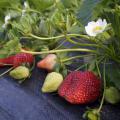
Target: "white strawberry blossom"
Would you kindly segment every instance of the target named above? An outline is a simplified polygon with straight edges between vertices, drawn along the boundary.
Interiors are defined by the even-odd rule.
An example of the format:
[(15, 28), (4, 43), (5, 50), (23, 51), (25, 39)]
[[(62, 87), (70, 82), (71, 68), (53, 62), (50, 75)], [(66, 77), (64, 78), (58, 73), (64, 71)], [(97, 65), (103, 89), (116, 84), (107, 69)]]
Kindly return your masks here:
[(103, 32), (107, 26), (107, 23), (105, 19), (104, 20), (100, 19), (99, 18), (96, 22), (94, 21), (89, 22), (87, 26), (85, 26), (86, 33), (90, 36), (93, 36), (94, 37)]

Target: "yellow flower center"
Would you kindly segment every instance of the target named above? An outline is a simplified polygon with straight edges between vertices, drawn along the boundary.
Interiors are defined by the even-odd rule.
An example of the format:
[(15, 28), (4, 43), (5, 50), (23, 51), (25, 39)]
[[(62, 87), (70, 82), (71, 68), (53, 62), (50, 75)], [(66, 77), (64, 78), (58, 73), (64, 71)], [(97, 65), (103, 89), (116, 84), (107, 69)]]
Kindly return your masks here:
[(93, 32), (97, 32), (103, 29), (102, 28), (101, 26), (96, 26), (93, 30)]

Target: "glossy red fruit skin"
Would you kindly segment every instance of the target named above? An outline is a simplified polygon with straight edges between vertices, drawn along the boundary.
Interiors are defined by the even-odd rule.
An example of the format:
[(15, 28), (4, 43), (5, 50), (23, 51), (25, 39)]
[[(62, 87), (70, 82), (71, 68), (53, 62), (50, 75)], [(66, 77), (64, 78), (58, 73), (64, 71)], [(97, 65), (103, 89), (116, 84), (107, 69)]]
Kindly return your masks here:
[(64, 98), (69, 102), (73, 104), (85, 104), (93, 102), (99, 97), (101, 88), (101, 80), (95, 75), (93, 74), (95, 73), (88, 71), (82, 72), (78, 71), (77, 71), (70, 73), (65, 79), (59, 88), (58, 93), (60, 96)]
[(0, 67), (7, 66), (5, 64), (13, 65), (14, 56), (10, 56), (10, 57), (0, 59)]
[(34, 60), (34, 56), (32, 54), (26, 53), (19, 53), (15, 55), (13, 63), (14, 65), (14, 67), (20, 66), (21, 64), (26, 63), (32, 64)]

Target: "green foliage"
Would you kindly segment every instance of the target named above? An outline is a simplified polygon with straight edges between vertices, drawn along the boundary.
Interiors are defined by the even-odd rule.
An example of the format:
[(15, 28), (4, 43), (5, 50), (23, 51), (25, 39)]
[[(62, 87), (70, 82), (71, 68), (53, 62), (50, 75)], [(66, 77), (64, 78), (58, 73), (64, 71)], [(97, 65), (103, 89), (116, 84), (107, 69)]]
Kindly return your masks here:
[(14, 27), (12, 28), (15, 28), (21, 32), (21, 33), (26, 34), (31, 33), (32, 32), (32, 28), (31, 27), (33, 22), (30, 16), (24, 16), (26, 17), (22, 17), (19, 22), (20, 23), (16, 22), (13, 22), (12, 26)]
[(109, 33), (111, 36), (112, 37), (108, 39), (110, 39), (107, 47), (109, 47), (110, 48), (112, 52), (110, 56), (110, 57), (114, 59), (115, 55), (119, 62), (120, 57), (119, 59), (120, 53), (120, 28), (117, 26), (120, 26), (120, 1), (118, 0), (112, 1), (114, 0), (102, 0), (95, 8), (93, 14), (94, 14), (93, 18), (95, 19), (99, 17), (100, 17), (107, 20), (107, 22), (111, 24), (111, 28), (110, 28), (112, 32), (112, 35), (111, 32), (109, 31), (110, 33)]
[(54, 0), (28, 0), (31, 6), (32, 4), (33, 6), (33, 8), (38, 10), (39, 11), (44, 11), (53, 6), (54, 4)]
[(15, 6), (13, 5), (17, 6), (20, 5), (20, 1), (22, 0), (0, 0), (0, 8), (8, 7)]
[(18, 39), (16, 37), (16, 39), (8, 41), (4, 46), (4, 48), (3, 46), (0, 50), (0, 58), (4, 58), (17, 53), (20, 52), (21, 48), (21, 46)]
[[(0, 25), (1, 27), (1, 31), (2, 31), (0, 36), (3, 36), (2, 39), (4, 39), (4, 42), (0, 42), (2, 43), (6, 42), (17, 37), (20, 39), (25, 37), (24, 41), (27, 41), (23, 43), (22, 42), (23, 47), (27, 47), (34, 50), (39, 50), (41, 49), (41, 45), (45, 45), (51, 48), (54, 48), (54, 44), (55, 46), (57, 40), (54, 40), (55, 42), (52, 40), (38, 40), (35, 38), (30, 36), (30, 34), (34, 34), (33, 35), (45, 37), (54, 36), (61, 34), (65, 34), (66, 32), (73, 33), (77, 33), (81, 30), (79, 22), (76, 19), (75, 12), (81, 2), (81, 0), (76, 0), (69, 2), (71, 1), (63, 0), (64, 1), (59, 0), (55, 1), (56, 0), (29, 0), (27, 1), (29, 6), (29, 8), (25, 8), (25, 7), (22, 0), (12, 0), (12, 2), (7, 0), (1, 0), (0, 2), (1, 20), (2, 21)], [(6, 28), (2, 28), (3, 25), (5, 21), (5, 16), (9, 14), (11, 17), (10, 21), (9, 19), (9, 24), (6, 25)], [(70, 4), (67, 6), (65, 5)], [(26, 38), (27, 36), (27, 40)]]
[(63, 15), (62, 12), (57, 9), (56, 9), (51, 18), (52, 23), (53, 21), (53, 26), (57, 29), (61, 30), (61, 28), (64, 29), (65, 27), (65, 20)]
[(93, 12), (93, 18), (97, 18), (103, 15), (104, 13), (104, 11), (109, 11), (109, 12), (113, 9), (114, 9), (117, 4), (120, 4), (120, 1), (118, 0), (101, 0), (101, 2), (95, 6), (95, 8)]
[(120, 28), (118, 27), (120, 24), (120, 5), (119, 7), (120, 1), (118, 0), (113, 1), (115, 0), (101, 0), (103, 1), (99, 3), (101, 4), (98, 4), (95, 8), (94, 13), (93, 11), (94, 16), (92, 17), (96, 18), (100, 17), (100, 16), (104, 18), (110, 23), (111, 23), (112, 27), (114, 31), (115, 36), (119, 38), (120, 38)]
[(10, 15), (13, 20), (16, 19), (21, 16), (21, 12), (19, 11), (11, 10), (7, 10), (5, 14), (6, 15)]
[(76, 7), (78, 7), (80, 5), (81, 1), (82, 0), (61, 0), (63, 4), (65, 7), (65, 8), (70, 9)]
[(5, 14), (6, 10), (8, 10), (10, 8), (16, 8), (21, 7), (21, 2), (20, 4), (21, 0), (0, 0), (0, 12), (1, 16), (0, 16), (2, 19), (4, 15), (5, 17), (6, 12)]
[(101, 0), (84, 0), (84, 1), (81, 6), (79, 10), (78, 11), (78, 15), (77, 13), (78, 18), (82, 24), (86, 25), (91, 19), (92, 17), (92, 13), (95, 7), (100, 1)]
[(118, 38), (120, 38), (120, 28), (118, 27), (120, 24), (120, 8), (118, 7), (113, 8), (115, 9), (108, 10), (104, 10), (104, 14), (103, 15), (105, 16), (109, 23), (111, 23), (112, 27), (114, 31), (115, 36)]
[(106, 75), (108, 83), (113, 83), (120, 91), (120, 66), (118, 64), (112, 63), (114, 64), (110, 64), (106, 65), (106, 69), (107, 67), (106, 71)]

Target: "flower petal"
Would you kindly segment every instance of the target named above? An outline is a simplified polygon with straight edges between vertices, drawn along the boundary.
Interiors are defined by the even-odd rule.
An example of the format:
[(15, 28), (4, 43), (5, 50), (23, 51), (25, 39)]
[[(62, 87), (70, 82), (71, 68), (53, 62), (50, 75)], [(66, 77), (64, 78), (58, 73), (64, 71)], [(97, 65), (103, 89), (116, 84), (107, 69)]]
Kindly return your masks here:
[(103, 23), (102, 19), (100, 18), (99, 18), (96, 23), (96, 24), (101, 26)]
[(92, 27), (96, 26), (96, 22), (92, 21), (93, 22), (89, 22), (87, 26), (94, 28)]
[(107, 26), (107, 22), (105, 18), (103, 21), (103, 26), (106, 27)]
[(85, 26), (86, 33), (90, 36), (96, 36), (96, 33), (93, 32), (93, 28), (89, 26)]

